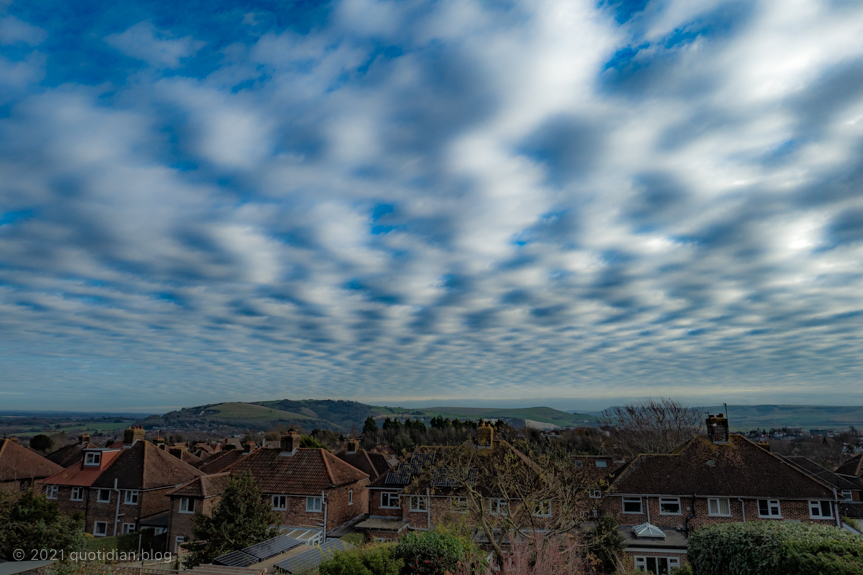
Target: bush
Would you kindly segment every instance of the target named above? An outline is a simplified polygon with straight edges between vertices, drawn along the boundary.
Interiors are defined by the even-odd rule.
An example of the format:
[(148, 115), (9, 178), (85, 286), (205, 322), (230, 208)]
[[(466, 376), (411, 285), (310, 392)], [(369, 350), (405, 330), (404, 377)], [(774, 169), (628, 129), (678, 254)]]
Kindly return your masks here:
[(863, 538), (834, 527), (800, 523), (762, 521), (749, 523), (732, 523), (708, 526), (695, 531), (689, 539), (688, 557), (696, 575), (780, 575), (803, 574), (834, 575), (863, 575)]
[(319, 575), (399, 575), (403, 568), (404, 560), (394, 557), (393, 552), (396, 544), (386, 544), (352, 549), (347, 551), (335, 553), (331, 560), (322, 562), (319, 567)]
[(625, 539), (618, 529), (617, 523), (611, 516), (603, 515), (597, 521), (595, 527), (585, 533), (584, 540), (587, 550), (599, 572), (604, 573), (615, 573), (621, 564), (620, 558), (625, 548)]
[(420, 533), (412, 532), (403, 537), (394, 549), (394, 556), (404, 560), (404, 565), (401, 572), (404, 575), (443, 575), (448, 572), (455, 572), (459, 565), (460, 560), (467, 554), (468, 550), (460, 539), (452, 535), (430, 531)]

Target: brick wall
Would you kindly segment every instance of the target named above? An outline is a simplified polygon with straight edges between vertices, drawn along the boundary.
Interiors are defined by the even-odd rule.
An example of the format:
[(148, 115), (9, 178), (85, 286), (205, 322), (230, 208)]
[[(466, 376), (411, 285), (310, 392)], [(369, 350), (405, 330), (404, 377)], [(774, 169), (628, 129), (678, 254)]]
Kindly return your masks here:
[[(352, 484), (327, 491), (327, 531), (330, 531), (358, 516), (366, 513), (369, 508), (369, 492), (366, 487), (368, 480), (364, 479)], [(352, 491), (353, 503), (349, 504), (350, 494)]]
[[(179, 536), (183, 536), (188, 541), (193, 540), (194, 521), (195, 513), (180, 513), (179, 509), (180, 501), (179, 497), (170, 497), (171, 509), (171, 513), (168, 534), (168, 542), (169, 550), (173, 551), (175, 539)], [(220, 498), (221, 497), (212, 497), (207, 499), (199, 498), (195, 498), (194, 511), (199, 511), (205, 515), (211, 515)]]
[[(402, 517), (403, 511), (401, 507), (391, 508), (385, 508), (381, 507), (381, 493), (386, 491), (374, 489), (376, 490), (368, 490), (369, 508), (369, 514), (375, 516)], [(387, 491), (385, 492), (399, 494), (400, 490), (395, 490), (391, 491)]]

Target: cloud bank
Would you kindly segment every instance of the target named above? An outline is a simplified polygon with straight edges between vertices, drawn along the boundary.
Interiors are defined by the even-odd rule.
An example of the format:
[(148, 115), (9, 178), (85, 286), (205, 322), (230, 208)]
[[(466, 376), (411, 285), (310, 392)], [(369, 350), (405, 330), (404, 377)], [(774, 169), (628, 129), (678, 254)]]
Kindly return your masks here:
[(559, 400), (555, 406), (669, 395), (699, 401), (860, 402), (863, 354), (863, 10), (857, 2), (812, 0), (601, 2), (550, 0), (516, 2), (347, 0), (309, 6), (260, 1), (217, 5), (193, 2), (180, 10), (145, 1), (87, 11), (79, 5), (33, 0), (0, 6), (0, 392), (9, 408), (141, 408), (285, 397), (341, 397), (395, 404), (410, 399)]

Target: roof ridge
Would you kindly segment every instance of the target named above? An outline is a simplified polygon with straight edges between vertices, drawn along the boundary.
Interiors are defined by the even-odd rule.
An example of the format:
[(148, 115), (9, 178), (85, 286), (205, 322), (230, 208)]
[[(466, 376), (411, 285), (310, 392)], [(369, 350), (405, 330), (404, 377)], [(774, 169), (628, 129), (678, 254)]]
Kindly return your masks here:
[(330, 485), (335, 485), (335, 480), (326, 454), (330, 454), (324, 449), (319, 447), (320, 454), (326, 469), (327, 474), (330, 480)]
[(744, 442), (757, 449), (762, 453), (771, 456), (785, 466), (810, 480), (815, 481), (824, 487), (832, 491), (835, 489), (833, 486), (809, 473), (803, 471), (797, 466), (786, 460), (780, 455), (767, 450), (763, 448), (742, 434), (734, 434), (738, 437), (741, 438)]

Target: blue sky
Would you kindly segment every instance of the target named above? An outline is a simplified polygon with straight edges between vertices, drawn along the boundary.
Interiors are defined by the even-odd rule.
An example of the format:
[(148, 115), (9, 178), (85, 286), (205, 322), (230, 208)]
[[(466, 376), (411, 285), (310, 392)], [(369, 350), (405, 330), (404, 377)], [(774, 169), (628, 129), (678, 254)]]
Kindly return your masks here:
[(863, 6), (852, 0), (594, 2), (577, 0), (489, 1), (205, 2), (0, 0), (0, 409), (158, 410), (228, 400), (335, 397), (393, 405), (419, 402), (537, 404), (593, 410), (631, 398), (669, 396), (696, 403), (863, 403)]

